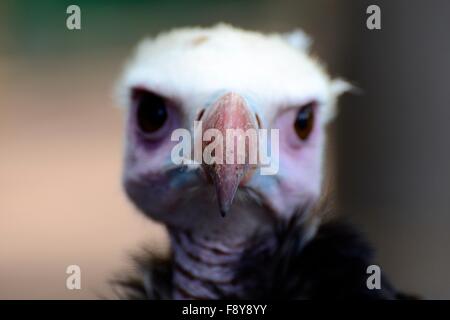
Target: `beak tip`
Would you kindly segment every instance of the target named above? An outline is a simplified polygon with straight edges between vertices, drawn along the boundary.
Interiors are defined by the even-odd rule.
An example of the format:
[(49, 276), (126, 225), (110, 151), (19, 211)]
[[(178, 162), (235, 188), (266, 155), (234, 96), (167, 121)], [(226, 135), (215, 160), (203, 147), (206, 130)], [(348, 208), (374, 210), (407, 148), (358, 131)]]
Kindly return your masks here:
[(219, 200), (219, 208), (221, 216), (225, 218), (228, 213), (229, 212), (231, 207), (232, 199), (231, 199), (228, 201), (221, 202), (223, 201)]
[(220, 209), (220, 213), (223, 219), (224, 217), (225, 219), (227, 212), (228, 211), (221, 209)]

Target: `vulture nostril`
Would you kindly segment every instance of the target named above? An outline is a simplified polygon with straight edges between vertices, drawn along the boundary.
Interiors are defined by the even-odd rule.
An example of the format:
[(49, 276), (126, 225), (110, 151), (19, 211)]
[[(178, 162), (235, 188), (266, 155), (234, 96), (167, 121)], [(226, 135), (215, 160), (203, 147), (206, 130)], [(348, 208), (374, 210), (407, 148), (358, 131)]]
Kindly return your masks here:
[(262, 129), (262, 123), (260, 117), (259, 118), (258, 114), (255, 114), (258, 127), (258, 129)]
[(197, 117), (197, 121), (200, 121), (204, 114), (205, 110), (206, 109), (202, 109), (199, 113)]

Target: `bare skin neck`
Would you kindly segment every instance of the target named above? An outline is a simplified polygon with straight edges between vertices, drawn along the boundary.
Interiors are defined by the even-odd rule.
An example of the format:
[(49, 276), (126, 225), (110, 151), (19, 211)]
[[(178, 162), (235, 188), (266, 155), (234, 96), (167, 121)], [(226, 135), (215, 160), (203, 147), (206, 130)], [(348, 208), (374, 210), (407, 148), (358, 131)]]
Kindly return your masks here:
[(267, 239), (263, 241), (253, 242), (248, 238), (239, 241), (232, 244), (226, 244), (222, 241), (215, 239), (213, 240), (208, 237), (196, 236), (190, 233), (171, 230), (171, 242), (173, 253), (173, 297), (176, 299), (217, 299), (225, 297), (240, 299), (246, 297), (247, 288), (252, 288), (259, 283), (251, 274), (241, 274), (240, 271), (247, 252), (271, 252), (275, 247), (276, 239)]

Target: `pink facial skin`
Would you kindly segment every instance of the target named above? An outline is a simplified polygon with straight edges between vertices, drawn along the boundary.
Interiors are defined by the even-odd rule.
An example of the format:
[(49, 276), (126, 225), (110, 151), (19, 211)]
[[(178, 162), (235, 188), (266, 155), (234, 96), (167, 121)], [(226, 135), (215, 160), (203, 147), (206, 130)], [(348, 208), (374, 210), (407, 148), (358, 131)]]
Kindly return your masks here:
[(319, 197), (322, 179), (322, 161), (324, 133), (322, 128), (317, 121), (317, 105), (314, 110), (316, 114), (315, 121), (313, 128), (307, 139), (303, 140), (299, 138), (294, 128), (294, 124), (299, 108), (289, 108), (281, 112), (274, 121), (271, 127), (280, 130), (280, 159), (279, 173), (275, 176), (263, 176), (257, 175), (250, 181), (249, 186), (257, 190), (267, 200), (267, 204), (278, 214), (283, 218), (288, 219), (295, 211), (299, 204), (309, 204), (314, 202)]

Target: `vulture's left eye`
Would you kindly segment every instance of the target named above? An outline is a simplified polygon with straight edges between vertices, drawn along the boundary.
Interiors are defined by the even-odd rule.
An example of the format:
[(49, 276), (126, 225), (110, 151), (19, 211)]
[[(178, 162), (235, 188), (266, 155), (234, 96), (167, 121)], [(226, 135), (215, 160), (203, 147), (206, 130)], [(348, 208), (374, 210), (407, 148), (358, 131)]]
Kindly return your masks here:
[(297, 135), (301, 140), (306, 140), (309, 136), (313, 128), (314, 122), (314, 107), (315, 103), (313, 102), (304, 105), (298, 112), (294, 124), (294, 128)]

